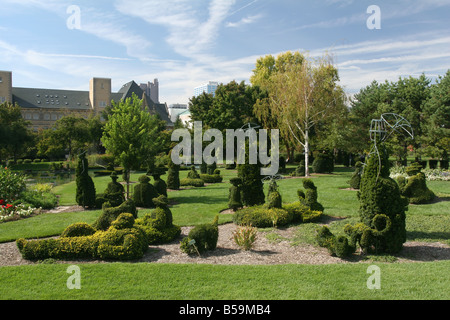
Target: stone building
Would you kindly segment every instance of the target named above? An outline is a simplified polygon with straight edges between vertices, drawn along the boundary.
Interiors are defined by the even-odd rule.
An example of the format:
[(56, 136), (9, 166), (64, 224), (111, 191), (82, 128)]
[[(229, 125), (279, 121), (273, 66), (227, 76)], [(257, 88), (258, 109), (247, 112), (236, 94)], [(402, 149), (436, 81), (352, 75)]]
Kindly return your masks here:
[(143, 107), (148, 110), (151, 114), (158, 114), (160, 118), (166, 122), (168, 127), (174, 126), (169, 117), (167, 104), (156, 103), (152, 101), (145, 91), (138, 85), (134, 81), (124, 84), (117, 93), (112, 92), (111, 78), (91, 78), (89, 85), (89, 91), (83, 91), (52, 89), (28, 88), (23, 88), (13, 87), (12, 76), (12, 72), (8, 71), (0, 71), (0, 103), (9, 102), (19, 105), (22, 111), (22, 115), (24, 119), (30, 122), (33, 130), (44, 129), (49, 129), (58, 120), (65, 116), (69, 115), (87, 118), (91, 115), (101, 115), (104, 110), (113, 101), (117, 102), (132, 97), (134, 92), (143, 102)]

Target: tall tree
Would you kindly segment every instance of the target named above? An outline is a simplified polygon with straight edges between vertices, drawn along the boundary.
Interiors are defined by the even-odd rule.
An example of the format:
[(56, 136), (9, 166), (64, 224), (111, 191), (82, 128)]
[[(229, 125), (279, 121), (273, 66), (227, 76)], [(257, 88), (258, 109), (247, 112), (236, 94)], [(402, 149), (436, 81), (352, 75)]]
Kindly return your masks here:
[(450, 70), (448, 70), (444, 76), (440, 76), (436, 84), (431, 85), (430, 94), (430, 98), (424, 106), (424, 112), (426, 116), (424, 120), (424, 134), (422, 139), (425, 154), (434, 157), (439, 157), (448, 160), (448, 155), (450, 151)]
[(0, 105), (0, 160), (2, 156), (6, 158), (11, 156), (15, 160), (21, 153), (25, 151), (27, 144), (33, 140), (33, 134), (28, 128), (30, 123), (24, 120), (21, 114), (21, 110), (19, 106), (6, 102)]
[(143, 109), (143, 102), (134, 94), (132, 98), (127, 99), (118, 103), (113, 103), (112, 114), (105, 126), (102, 140), (103, 144), (107, 151), (118, 159), (124, 168), (127, 186), (127, 198), (129, 197), (130, 171), (138, 168), (145, 164), (153, 163), (154, 157), (161, 149), (163, 144), (161, 132), (164, 130), (164, 124), (158, 117), (149, 113)]
[[(275, 126), (280, 130), (280, 134), (286, 139), (300, 144), (303, 148), (305, 155), (305, 175), (309, 177), (309, 159), (311, 131), (318, 123), (333, 115), (335, 111), (343, 106), (345, 98), (344, 91), (337, 84), (339, 80), (338, 71), (333, 65), (330, 57), (326, 55), (318, 59), (306, 58), (303, 54), (287, 52), (277, 57), (274, 68), (268, 69), (264, 76), (269, 78), (260, 81), (256, 74), (252, 79), (258, 84), (261, 83), (263, 89), (267, 90), (268, 96), (267, 102), (271, 112), (259, 109), (256, 113), (262, 122)], [(273, 61), (270, 57), (265, 59)]]

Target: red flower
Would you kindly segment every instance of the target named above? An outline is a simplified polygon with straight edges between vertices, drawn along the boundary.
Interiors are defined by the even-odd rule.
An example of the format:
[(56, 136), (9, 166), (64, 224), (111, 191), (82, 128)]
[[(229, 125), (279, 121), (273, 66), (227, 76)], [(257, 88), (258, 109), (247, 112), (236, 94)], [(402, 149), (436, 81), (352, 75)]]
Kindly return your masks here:
[(3, 205), (5, 202), (3, 199), (0, 199), (0, 205)]
[(10, 204), (7, 204), (6, 207), (6, 209), (12, 208), (14, 206)]

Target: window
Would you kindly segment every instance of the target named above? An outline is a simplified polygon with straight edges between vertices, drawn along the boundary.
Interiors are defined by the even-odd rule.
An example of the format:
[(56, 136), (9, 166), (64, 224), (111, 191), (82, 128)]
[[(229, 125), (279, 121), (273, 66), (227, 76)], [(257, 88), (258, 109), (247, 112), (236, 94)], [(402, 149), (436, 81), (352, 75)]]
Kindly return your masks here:
[(6, 97), (1, 97), (0, 95), (0, 103), (4, 103), (6, 101)]
[(99, 104), (100, 107), (106, 107), (107, 105), (108, 104), (104, 101), (100, 101)]
[(55, 114), (51, 114), (51, 120), (56, 121), (57, 119), (57, 115)]
[(3, 81), (1, 75), (0, 78), (0, 83), (4, 82)]
[(30, 113), (26, 113), (25, 115), (25, 119), (27, 120), (31, 120), (32, 119), (32, 115)]
[(33, 116), (33, 120), (39, 120), (40, 118), (39, 114), (38, 113), (34, 113)]
[(45, 115), (44, 113), (44, 119), (45, 121), (49, 121), (50, 119), (50, 114), (46, 113)]

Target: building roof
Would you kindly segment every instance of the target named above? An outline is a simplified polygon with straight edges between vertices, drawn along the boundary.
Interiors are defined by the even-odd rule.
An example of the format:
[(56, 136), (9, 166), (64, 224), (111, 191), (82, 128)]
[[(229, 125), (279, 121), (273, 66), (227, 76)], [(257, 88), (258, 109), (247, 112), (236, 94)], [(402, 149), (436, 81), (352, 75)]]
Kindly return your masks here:
[(89, 97), (89, 92), (65, 90), (44, 89), (30, 88), (17, 88), (13, 87), (12, 90), (13, 102), (24, 108), (38, 109), (42, 108), (51, 109), (85, 110), (88, 110), (92, 108)]
[[(30, 88), (18, 88), (12, 87), (13, 103), (17, 103), (20, 107), (30, 109), (62, 109), (82, 111), (87, 111), (92, 109), (89, 95), (89, 91), (79, 91)], [(133, 80), (121, 86), (123, 87), (116, 93), (111, 93), (111, 99), (116, 102), (130, 98), (135, 94), (141, 99), (143, 99), (144, 105), (150, 113), (159, 115), (161, 119), (166, 122), (168, 126), (174, 126), (169, 117), (167, 105), (154, 103), (139, 86)]]

